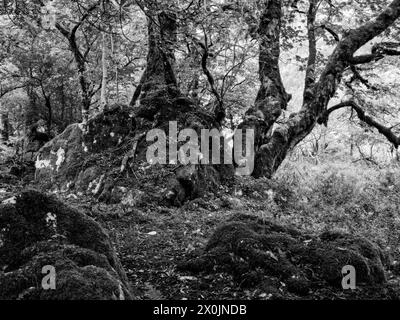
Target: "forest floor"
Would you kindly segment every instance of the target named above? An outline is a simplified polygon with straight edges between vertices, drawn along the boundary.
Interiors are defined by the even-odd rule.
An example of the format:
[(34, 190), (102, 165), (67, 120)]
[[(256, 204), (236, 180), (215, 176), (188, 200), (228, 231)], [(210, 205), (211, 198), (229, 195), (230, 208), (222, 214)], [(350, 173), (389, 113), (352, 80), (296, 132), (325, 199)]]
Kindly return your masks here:
[[(366, 207), (367, 203), (361, 203), (351, 195), (347, 200), (334, 198), (345, 192), (344, 186), (334, 183), (324, 191), (318, 186), (319, 193), (313, 201), (311, 190), (308, 197), (296, 193), (293, 181), (289, 181), (289, 186), (267, 180), (255, 181), (249, 178), (239, 179), (233, 188), (222, 187), (214, 193), (187, 203), (180, 208), (159, 206), (155, 203), (143, 203), (136, 208), (100, 203), (92, 197), (73, 193), (57, 194), (63, 201), (92, 217), (103, 225), (110, 235), (136, 296), (142, 299), (297, 299), (298, 297), (289, 293), (282, 282), (276, 293), (272, 294), (259, 288), (250, 288), (235, 282), (231, 274), (223, 272), (193, 274), (178, 270), (177, 265), (188, 257), (202, 251), (210, 237), (219, 225), (238, 213), (253, 215), (312, 232), (321, 232), (334, 226), (339, 230), (355, 232), (368, 237), (386, 247), (396, 247), (400, 235), (393, 235), (392, 231), (398, 227), (397, 206), (391, 208), (396, 212), (396, 216), (390, 215), (391, 222), (378, 214), (377, 210), (388, 210), (384, 207)], [(367, 289), (358, 289), (352, 292), (328, 289), (307, 294), (307, 299), (380, 298), (380, 294), (375, 294)], [(31, 172), (21, 180), (13, 179), (7, 182), (4, 175), (0, 185), (0, 202), (9, 196), (26, 188), (35, 187), (29, 183), (33, 173)], [(318, 203), (318, 197), (332, 186), (338, 188), (339, 192), (331, 191), (324, 203)], [(343, 208), (343, 213), (329, 214), (329, 210), (334, 210), (335, 206)], [(393, 197), (397, 195), (397, 188), (387, 187)], [(389, 274), (388, 280), (399, 283), (398, 277)], [(353, 211), (355, 205), (360, 210), (357, 218)], [(378, 218), (383, 219), (382, 226), (377, 225)], [(363, 221), (362, 209), (367, 212)]]

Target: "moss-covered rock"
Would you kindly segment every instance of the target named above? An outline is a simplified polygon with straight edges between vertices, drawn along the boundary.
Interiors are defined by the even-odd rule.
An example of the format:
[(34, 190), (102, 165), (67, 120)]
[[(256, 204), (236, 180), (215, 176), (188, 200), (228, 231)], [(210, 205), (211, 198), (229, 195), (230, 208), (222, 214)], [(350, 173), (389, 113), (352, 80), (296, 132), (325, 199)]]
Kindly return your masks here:
[(318, 237), (305, 234), (297, 230), (279, 225), (273, 222), (246, 215), (237, 215), (231, 220), (219, 227), (211, 237), (204, 251), (179, 265), (179, 269), (194, 272), (213, 272), (217, 270), (230, 273), (241, 286), (252, 287), (260, 287), (268, 279), (277, 279), (279, 284), (284, 283), (286, 290), (297, 296), (306, 296), (310, 292), (321, 287), (329, 287), (335, 290), (342, 290), (343, 267), (350, 265), (356, 269), (356, 276), (357, 286), (378, 286), (386, 284), (386, 278), (384, 268), (386, 262), (385, 255), (378, 246), (364, 238), (346, 234), (334, 233), (325, 233)]
[(72, 124), (65, 131), (45, 145), (39, 152), (36, 161), (36, 181), (46, 188), (56, 187), (62, 190), (76, 185), (78, 189), (86, 192), (89, 187), (101, 174), (96, 166), (86, 166), (84, 161), (97, 154), (106, 152), (121, 145), (134, 128), (134, 123), (127, 108), (120, 106), (114, 106), (108, 110), (88, 122), (85, 134), (81, 124)]
[[(4, 272), (0, 274), (0, 298), (7, 299), (127, 299), (132, 297), (130, 291), (128, 280), (114, 249), (106, 233), (100, 225), (92, 219), (57, 200), (36, 191), (30, 190), (18, 195), (13, 203), (0, 206), (0, 267)], [(56, 289), (46, 291), (41, 287), (42, 271), (43, 266), (54, 266), (56, 273)]]

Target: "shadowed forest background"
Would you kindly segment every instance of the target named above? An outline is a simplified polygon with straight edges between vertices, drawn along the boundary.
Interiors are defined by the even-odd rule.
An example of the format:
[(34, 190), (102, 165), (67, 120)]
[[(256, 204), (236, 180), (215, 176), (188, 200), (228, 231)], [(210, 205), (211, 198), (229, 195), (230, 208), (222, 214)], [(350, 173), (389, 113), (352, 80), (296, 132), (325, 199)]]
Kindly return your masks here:
[[(84, 0), (78, 1), (4, 0), (0, 9), (0, 299), (398, 299), (400, 294), (400, 214), (400, 90), (400, 0), (284, 0), (182, 0), (166, 1)], [(150, 165), (146, 159), (146, 132), (156, 128), (168, 131), (168, 121), (177, 121), (180, 129), (255, 130), (255, 169), (252, 177), (235, 176), (235, 165)], [(57, 289), (49, 292), (40, 288), (41, 270), (44, 265), (56, 266)], [(342, 290), (342, 267), (352, 264), (357, 272), (357, 290)]]

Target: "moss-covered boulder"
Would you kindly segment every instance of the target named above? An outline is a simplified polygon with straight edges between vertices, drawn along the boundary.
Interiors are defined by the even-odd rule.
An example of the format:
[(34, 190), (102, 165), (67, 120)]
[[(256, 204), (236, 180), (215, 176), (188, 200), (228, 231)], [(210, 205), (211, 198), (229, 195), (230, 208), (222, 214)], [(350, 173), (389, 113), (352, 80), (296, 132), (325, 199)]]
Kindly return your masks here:
[(86, 191), (92, 182), (92, 189), (96, 188), (93, 182), (101, 176), (98, 174), (92, 175), (97, 169), (87, 164), (89, 159), (94, 158), (100, 153), (112, 152), (112, 149), (121, 145), (134, 128), (134, 123), (127, 107), (114, 106), (88, 122), (85, 134), (81, 124), (72, 124), (65, 131), (45, 145), (39, 152), (36, 161), (36, 181), (46, 188), (56, 187), (61, 190), (77, 185), (79, 189)]
[(356, 282), (358, 287), (365, 286), (379, 286), (387, 284), (384, 267), (388, 262), (387, 256), (380, 247), (366, 239), (347, 234), (327, 232), (318, 237), (309, 235), (288, 227), (281, 226), (273, 222), (248, 215), (238, 215), (217, 229), (210, 239), (204, 251), (179, 264), (179, 269), (193, 272), (226, 272), (232, 274), (234, 278), (241, 286), (261, 288), (267, 283), (275, 283), (277, 293), (284, 283), (284, 289), (298, 296), (306, 296), (315, 290), (322, 288), (332, 288), (332, 290), (343, 290), (342, 285), (343, 276), (342, 271), (345, 266), (353, 266), (356, 271)]
[[(0, 299), (119, 299), (128, 299), (132, 298), (128, 281), (125, 273), (107, 234), (97, 222), (76, 210), (69, 207), (54, 198), (33, 190), (29, 190), (15, 197), (6, 204), (0, 205)], [(45, 290), (40, 283), (45, 276), (42, 272), (44, 266), (53, 266), (56, 273), (56, 288), (52, 290)]]

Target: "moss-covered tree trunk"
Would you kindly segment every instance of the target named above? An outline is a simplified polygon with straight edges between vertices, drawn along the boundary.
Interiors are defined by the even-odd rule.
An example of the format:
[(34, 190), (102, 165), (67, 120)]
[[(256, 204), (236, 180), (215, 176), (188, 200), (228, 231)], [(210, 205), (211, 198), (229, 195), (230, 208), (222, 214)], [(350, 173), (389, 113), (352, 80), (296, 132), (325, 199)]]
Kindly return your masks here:
[[(130, 105), (134, 110), (135, 118), (138, 124), (136, 136), (140, 136), (141, 140), (138, 145), (139, 158), (144, 156), (148, 143), (144, 140), (146, 131), (153, 128), (162, 128), (170, 137), (169, 126), (170, 121), (177, 121), (178, 131), (190, 128), (196, 130), (200, 137), (200, 129), (220, 129), (220, 125), (213, 114), (202, 111), (198, 108), (197, 102), (186, 96), (181, 91), (176, 80), (175, 69), (175, 51), (177, 44), (177, 17), (175, 13), (168, 11), (163, 11), (156, 14), (148, 16), (148, 46), (147, 65), (140, 82), (132, 98)], [(220, 181), (220, 166), (209, 166), (173, 164), (168, 154), (167, 160), (170, 165), (179, 165), (175, 171), (176, 177), (171, 183), (168, 198), (178, 204), (188, 199), (198, 196), (207, 189), (211, 182)]]
[(280, 51), (280, 38), (282, 14), (281, 0), (266, 1), (265, 7), (261, 16), (258, 30), (259, 46), (259, 72), (260, 88), (254, 106), (247, 111), (244, 122), (239, 127), (243, 129), (251, 129), (255, 131), (255, 147), (256, 151), (264, 144), (272, 127), (276, 121), (281, 115), (291, 97), (285, 90), (281, 77), (279, 65)]
[(174, 70), (175, 64), (175, 57), (174, 52), (177, 40), (177, 29), (176, 14), (164, 11), (159, 14), (148, 17), (148, 46), (147, 65), (140, 82), (129, 105), (135, 106), (138, 101), (139, 105), (136, 111), (137, 116), (150, 120), (154, 120), (156, 116), (165, 111), (170, 105), (166, 102), (176, 100), (180, 95)]

